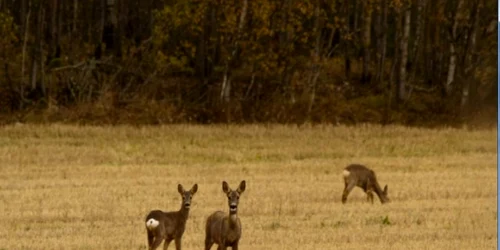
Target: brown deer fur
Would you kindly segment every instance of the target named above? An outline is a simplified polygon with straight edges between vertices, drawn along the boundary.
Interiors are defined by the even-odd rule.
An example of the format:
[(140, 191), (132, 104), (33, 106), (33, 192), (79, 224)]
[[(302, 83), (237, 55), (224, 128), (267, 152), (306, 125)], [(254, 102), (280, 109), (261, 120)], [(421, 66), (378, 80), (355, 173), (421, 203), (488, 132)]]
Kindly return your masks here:
[(342, 203), (346, 203), (347, 197), (354, 187), (359, 186), (367, 194), (367, 198), (373, 205), (373, 192), (375, 192), (379, 198), (382, 204), (390, 202), (390, 200), (387, 195), (388, 189), (387, 184), (382, 191), (378, 182), (374, 171), (362, 165), (358, 164), (351, 164), (344, 169), (343, 174), (345, 186), (342, 196)]
[(228, 197), (229, 215), (221, 211), (216, 211), (207, 218), (206, 227), (205, 250), (209, 250), (215, 242), (218, 246), (218, 250), (226, 249), (228, 247), (232, 247), (233, 250), (237, 250), (242, 233), (242, 228), (240, 220), (237, 216), (237, 210), (240, 196), (244, 191), (246, 187), (245, 181), (243, 180), (236, 191), (230, 189), (226, 181), (223, 181), (222, 186), (223, 191)]
[(177, 250), (181, 250), (181, 239), (184, 232), (189, 213), (192, 197), (197, 192), (198, 186), (196, 183), (189, 191), (184, 190), (181, 184), (178, 184), (178, 191), (182, 198), (181, 207), (179, 211), (165, 212), (158, 210), (154, 210), (149, 213), (145, 219), (147, 232), (148, 244), (150, 250), (153, 250), (159, 247), (163, 240), (165, 241), (164, 246), (164, 250), (166, 250), (173, 239)]

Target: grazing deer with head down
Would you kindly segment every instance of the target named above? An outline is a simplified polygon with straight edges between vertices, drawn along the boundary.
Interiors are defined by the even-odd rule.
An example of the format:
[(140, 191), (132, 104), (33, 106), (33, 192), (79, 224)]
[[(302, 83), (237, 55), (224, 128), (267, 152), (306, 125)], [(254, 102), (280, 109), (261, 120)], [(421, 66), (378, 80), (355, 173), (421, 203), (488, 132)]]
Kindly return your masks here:
[(179, 211), (165, 212), (158, 210), (154, 210), (149, 213), (146, 218), (146, 225), (149, 250), (155, 250), (165, 239), (164, 250), (166, 250), (173, 239), (177, 250), (181, 250), (181, 239), (184, 232), (189, 213), (192, 197), (197, 192), (198, 186), (196, 183), (189, 191), (184, 190), (182, 185), (178, 183), (178, 191), (182, 197), (181, 207)]
[(343, 174), (345, 186), (342, 196), (342, 203), (346, 203), (347, 197), (354, 187), (359, 186), (367, 194), (367, 198), (373, 205), (373, 192), (375, 192), (379, 198), (382, 204), (389, 202), (391, 202), (387, 195), (388, 189), (387, 184), (382, 191), (378, 182), (374, 171), (362, 165), (358, 164), (351, 164), (344, 169)]
[(222, 250), (228, 247), (232, 247), (233, 250), (237, 250), (239, 242), (242, 232), (242, 228), (240, 220), (237, 216), (237, 210), (240, 196), (244, 191), (246, 187), (246, 182), (243, 180), (240, 184), (237, 190), (231, 190), (227, 182), (223, 180), (222, 188), (228, 199), (229, 215), (228, 215), (221, 211), (216, 211), (207, 218), (206, 227), (205, 250), (209, 250), (215, 242), (218, 246), (217, 250)]

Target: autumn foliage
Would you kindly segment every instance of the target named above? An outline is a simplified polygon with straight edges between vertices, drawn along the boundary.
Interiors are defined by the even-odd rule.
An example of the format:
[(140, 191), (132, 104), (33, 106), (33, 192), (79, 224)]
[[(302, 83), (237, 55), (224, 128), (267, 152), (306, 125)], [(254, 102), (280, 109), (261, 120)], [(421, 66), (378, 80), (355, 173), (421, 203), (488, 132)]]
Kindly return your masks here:
[(254, 123), (258, 122), (350, 124), (364, 122), (422, 125), (454, 124), (476, 121), (485, 117), (496, 119), (497, 85), (497, 38), (496, 3), (488, 0), (362, 0), (325, 0), (233, 1), (218, 0), (152, 1), (105, 0), (71, 1), (5, 0), (0, 3), (0, 111), (3, 122), (64, 122), (117, 124), (122, 123), (145, 124), (174, 123)]

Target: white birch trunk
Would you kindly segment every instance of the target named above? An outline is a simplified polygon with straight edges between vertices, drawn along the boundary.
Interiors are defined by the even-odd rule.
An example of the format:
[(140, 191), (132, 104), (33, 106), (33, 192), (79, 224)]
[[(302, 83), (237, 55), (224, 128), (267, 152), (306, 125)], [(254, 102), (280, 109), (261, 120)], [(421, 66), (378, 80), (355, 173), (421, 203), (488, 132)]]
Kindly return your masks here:
[(228, 59), (226, 60), (224, 73), (220, 96), (223, 101), (227, 102), (231, 101), (230, 100), (231, 79), (230, 72), (230, 65), (236, 54), (238, 47), (238, 42), (240, 38), (242, 30), (243, 29), (247, 13), (248, 5), (248, 0), (244, 0), (243, 2), (242, 11), (240, 17), (239, 23), (237, 29), (237, 33), (236, 38), (233, 44), (233, 47), (232, 52)]
[(453, 85), (456, 69), (456, 63), (457, 57), (455, 45), (455, 39), (457, 38), (457, 34), (458, 18), (460, 12), (464, 1), (462, 0), (458, 0), (457, 9), (454, 18), (452, 26), (452, 31), (450, 45), (450, 54), (448, 72), (445, 84), (445, 89), (447, 94), (450, 94), (452, 90), (452, 83)]

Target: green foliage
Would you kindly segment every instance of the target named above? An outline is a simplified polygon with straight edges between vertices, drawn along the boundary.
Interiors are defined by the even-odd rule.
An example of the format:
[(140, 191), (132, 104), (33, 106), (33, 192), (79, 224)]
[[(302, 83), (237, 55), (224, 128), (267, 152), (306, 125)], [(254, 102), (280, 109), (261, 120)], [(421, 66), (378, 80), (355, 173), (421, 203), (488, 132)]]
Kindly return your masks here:
[(382, 225), (390, 225), (392, 224), (390, 220), (389, 219), (388, 215), (385, 215), (387, 216), (380, 218), (382, 219), (381, 223), (382, 221)]
[(280, 223), (275, 221), (276, 222), (273, 222), (265, 227), (265, 229), (273, 231), (276, 230), (280, 229), (283, 226)]

